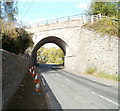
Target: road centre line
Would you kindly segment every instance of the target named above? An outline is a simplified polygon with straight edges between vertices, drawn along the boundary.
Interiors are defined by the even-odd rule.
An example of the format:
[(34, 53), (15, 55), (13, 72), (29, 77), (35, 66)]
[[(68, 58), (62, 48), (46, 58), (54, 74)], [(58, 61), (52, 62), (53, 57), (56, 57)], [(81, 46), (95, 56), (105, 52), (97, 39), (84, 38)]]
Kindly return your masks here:
[[(71, 81), (69, 79), (65, 78), (63, 78), (67, 81)], [(62, 76), (60, 74), (56, 73), (58, 76)]]
[(60, 86), (65, 87), (63, 84)]
[(62, 76), (60, 74), (56, 73), (58, 76)]
[(100, 97), (114, 104), (118, 106), (120, 106), (119, 104), (103, 96), (95, 93), (96, 92), (91, 92), (91, 93)]
[(86, 88), (85, 88), (85, 90), (90, 90)]
[(71, 81), (69, 79), (65, 78), (66, 81)]

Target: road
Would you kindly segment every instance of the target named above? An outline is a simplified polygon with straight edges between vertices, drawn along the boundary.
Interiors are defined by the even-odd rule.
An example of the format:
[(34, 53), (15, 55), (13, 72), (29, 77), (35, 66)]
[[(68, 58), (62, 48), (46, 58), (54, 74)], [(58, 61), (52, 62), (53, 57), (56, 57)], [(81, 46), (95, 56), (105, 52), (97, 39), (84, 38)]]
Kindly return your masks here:
[(99, 83), (77, 76), (71, 74), (61, 69), (54, 66), (42, 66), (41, 68), (40, 66), (41, 73), (49, 87), (55, 97), (62, 108), (63, 109), (118, 109), (119, 104), (118, 103), (118, 88), (110, 86), (109, 86)]

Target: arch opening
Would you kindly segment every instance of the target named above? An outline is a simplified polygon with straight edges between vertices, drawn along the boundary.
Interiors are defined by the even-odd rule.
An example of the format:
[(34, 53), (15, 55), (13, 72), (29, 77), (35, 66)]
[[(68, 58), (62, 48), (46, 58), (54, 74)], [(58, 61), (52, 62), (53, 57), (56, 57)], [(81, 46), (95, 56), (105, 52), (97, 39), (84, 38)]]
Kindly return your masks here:
[[(61, 39), (57, 37), (53, 36), (49, 36), (49, 37), (44, 38), (37, 43), (34, 48), (32, 52), (32, 63), (33, 65), (37, 65), (37, 51), (44, 45), (48, 43), (53, 43), (59, 46), (64, 53), (64, 56), (66, 56), (67, 52), (67, 50), (66, 50), (68, 47), (66, 43)], [(65, 62), (65, 61), (64, 60), (64, 62)]]
[(61, 50), (62, 49), (53, 43), (46, 43), (46, 44), (39, 48), (37, 52), (37, 64), (42, 64), (43, 65), (44, 64), (62, 66), (64, 65), (64, 52)]

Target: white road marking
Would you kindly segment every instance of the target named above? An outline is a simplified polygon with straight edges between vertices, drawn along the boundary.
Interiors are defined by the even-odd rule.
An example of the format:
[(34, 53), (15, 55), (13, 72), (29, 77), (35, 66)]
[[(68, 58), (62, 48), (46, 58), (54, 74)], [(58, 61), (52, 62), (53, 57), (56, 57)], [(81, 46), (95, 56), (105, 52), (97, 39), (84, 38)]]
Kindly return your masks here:
[(94, 94), (96, 93), (92, 92), (90, 93)]
[(63, 84), (60, 86), (65, 87)]
[(62, 75), (55, 73), (59, 76), (60, 76)]
[(111, 84), (107, 84), (105, 85), (111, 86)]
[(71, 81), (69, 79), (65, 78), (66, 81)]
[(103, 96), (95, 93), (96, 92), (91, 92), (91, 93), (100, 97), (114, 104), (118, 106), (120, 106), (119, 104)]
[(101, 95), (97, 95), (100, 97), (110, 102), (119, 106), (119, 104), (103, 96)]
[(42, 77), (42, 82), (45, 87), (45, 83), (43, 78)]
[(85, 88), (85, 90), (90, 90), (86, 88)]

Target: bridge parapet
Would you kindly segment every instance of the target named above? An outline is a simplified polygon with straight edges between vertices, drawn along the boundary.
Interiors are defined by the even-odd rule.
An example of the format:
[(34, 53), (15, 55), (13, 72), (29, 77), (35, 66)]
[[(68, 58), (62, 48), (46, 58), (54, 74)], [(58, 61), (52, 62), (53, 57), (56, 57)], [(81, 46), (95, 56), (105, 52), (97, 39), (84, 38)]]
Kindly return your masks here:
[(83, 18), (82, 17), (82, 15), (80, 13), (79, 15), (67, 16), (59, 18), (52, 19), (44, 21), (38, 22), (33, 24), (32, 26), (38, 26), (50, 24), (63, 22), (68, 21), (79, 19)]
[(57, 30), (71, 28), (80, 27), (84, 24), (83, 23), (81, 19), (75, 19), (77, 20), (64, 21), (65, 22), (53, 23), (40, 26), (36, 26), (32, 27), (29, 29), (27, 30), (34, 33), (39, 32), (49, 31), (53, 30)]
[(100, 15), (102, 14), (94, 15), (87, 15), (77, 14), (79, 15), (75, 15), (63, 17), (59, 18), (53, 19), (48, 20), (39, 22), (33, 24), (28, 28), (39, 26), (51, 24), (55, 23), (54, 24), (63, 22), (74, 21), (72, 20), (76, 21), (74, 20), (80, 20), (82, 23), (82, 25), (87, 24), (85, 23), (89, 22), (93, 23), (93, 21), (96, 21), (102, 18), (103, 16)]

